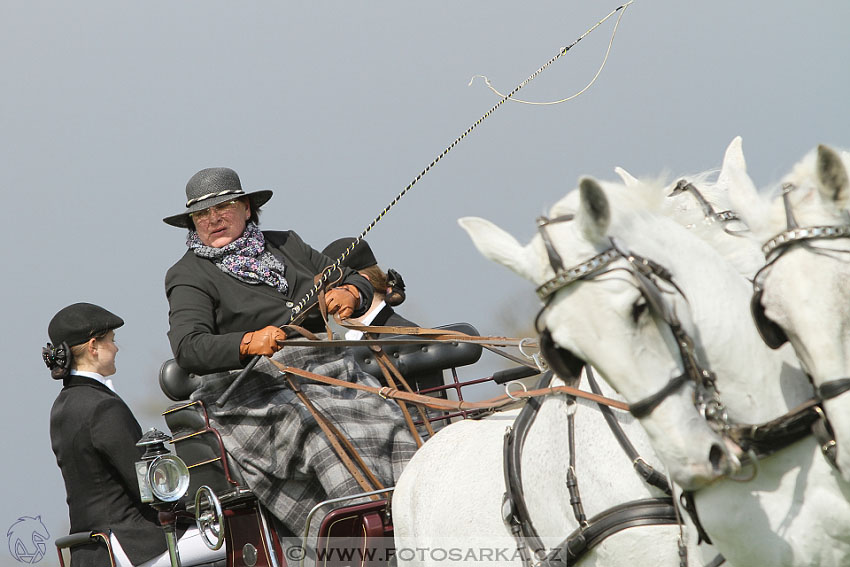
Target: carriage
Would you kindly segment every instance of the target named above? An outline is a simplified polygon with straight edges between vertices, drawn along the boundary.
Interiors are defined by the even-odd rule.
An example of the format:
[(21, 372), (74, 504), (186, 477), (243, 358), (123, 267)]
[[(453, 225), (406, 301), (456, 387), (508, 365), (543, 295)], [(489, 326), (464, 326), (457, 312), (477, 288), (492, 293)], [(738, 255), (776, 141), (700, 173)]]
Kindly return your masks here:
[[(310, 513), (303, 533), (292, 534), (267, 511), (252, 492), (224, 447), (220, 434), (211, 424), (204, 402), (188, 400), (199, 379), (181, 368), (170, 358), (160, 368), (158, 379), (162, 392), (175, 403), (162, 413), (170, 434), (151, 428), (137, 444), (145, 449), (145, 455), (137, 465), (137, 473), (143, 500), (156, 507), (168, 541), (172, 565), (182, 565), (177, 551), (175, 529), (178, 522), (191, 521), (197, 526), (205, 544), (213, 551), (221, 550), (214, 564), (229, 567), (281, 567), (304, 564), (343, 565), (363, 564), (363, 557), (370, 557), (368, 564), (385, 563), (393, 557), (393, 527), (390, 507), (393, 487), (321, 502)], [(392, 336), (380, 348), (409, 382), (416, 385), (418, 394), (463, 402), (465, 392), (475, 385), (502, 384), (539, 373), (538, 369), (520, 365), (482, 378), (460, 379), (457, 369), (477, 363), (484, 349), (473, 341), (400, 340), (394, 345)], [(83, 532), (56, 539), (60, 563), (64, 567), (68, 549), (75, 546), (96, 543), (106, 546), (115, 565), (108, 533)], [(457, 419), (471, 419), (487, 414), (488, 409), (459, 409), (455, 411), (428, 411), (414, 424), (424, 431), (426, 419), (431, 430)], [(359, 365), (377, 378), (384, 379), (375, 346), (351, 346)], [(459, 323), (436, 328), (436, 332), (476, 338), (478, 332), (471, 324)], [(318, 536), (311, 538), (311, 525), (319, 522)], [(448, 383), (435, 382), (435, 376), (442, 378), (448, 374)]]

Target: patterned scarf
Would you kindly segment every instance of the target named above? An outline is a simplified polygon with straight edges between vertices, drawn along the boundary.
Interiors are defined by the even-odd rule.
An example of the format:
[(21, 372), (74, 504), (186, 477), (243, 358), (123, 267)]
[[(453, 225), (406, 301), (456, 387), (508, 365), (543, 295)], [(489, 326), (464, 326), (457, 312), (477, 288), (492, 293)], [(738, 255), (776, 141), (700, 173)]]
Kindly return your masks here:
[(241, 236), (232, 242), (220, 248), (216, 248), (204, 245), (200, 240), (196, 231), (190, 231), (187, 241), (187, 246), (199, 257), (211, 259), (219, 269), (241, 281), (251, 284), (259, 284), (264, 283), (276, 289), (285, 294), (289, 286), (285, 277), (285, 265), (266, 249), (264, 236), (255, 223), (249, 222)]

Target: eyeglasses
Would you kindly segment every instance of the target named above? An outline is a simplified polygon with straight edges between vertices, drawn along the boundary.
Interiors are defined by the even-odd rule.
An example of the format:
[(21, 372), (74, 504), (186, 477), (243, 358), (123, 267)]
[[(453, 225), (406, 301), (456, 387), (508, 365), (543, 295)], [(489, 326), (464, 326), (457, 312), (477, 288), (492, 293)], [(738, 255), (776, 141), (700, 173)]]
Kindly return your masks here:
[(212, 213), (214, 211), (220, 216), (225, 215), (233, 211), (233, 208), (240, 202), (238, 198), (233, 200), (226, 201), (200, 211), (194, 212), (189, 215), (194, 222), (205, 222), (209, 220)]

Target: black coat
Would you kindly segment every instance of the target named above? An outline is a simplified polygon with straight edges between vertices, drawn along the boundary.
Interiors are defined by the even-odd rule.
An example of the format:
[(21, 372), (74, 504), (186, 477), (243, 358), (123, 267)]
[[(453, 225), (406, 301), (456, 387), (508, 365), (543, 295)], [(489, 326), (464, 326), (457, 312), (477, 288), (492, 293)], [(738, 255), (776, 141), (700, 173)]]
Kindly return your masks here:
[[(282, 325), (289, 322), (292, 310), (314, 285), (314, 277), (335, 261), (308, 245), (293, 231), (263, 231), (267, 249), (284, 262), (288, 290), (284, 294), (266, 284), (249, 284), (221, 271), (211, 260), (198, 257), (190, 250), (168, 270), (165, 280), (166, 295), (169, 302), (169, 339), (177, 363), (186, 370), (199, 374), (239, 369), (247, 362), (240, 359), (239, 344), (244, 333), (261, 329), (270, 325)], [(361, 316), (371, 303), (373, 290), (368, 280), (349, 268), (344, 268), (342, 284), (354, 284), (361, 293), (361, 303), (353, 316)], [(315, 307), (301, 325), (314, 332), (324, 331), (318, 311)], [(316, 295), (307, 303), (307, 307), (316, 303)]]
[[(71, 375), (64, 380), (64, 386), (53, 405), (50, 416), (51, 445), (65, 482), (71, 533), (90, 531), (113, 531), (132, 564), (140, 564), (164, 552), (167, 547), (164, 533), (158, 523), (156, 511), (147, 504), (142, 503), (134, 466), (144, 452), (135, 445), (142, 435), (141, 427), (124, 401), (107, 387), (92, 378)], [(71, 554), (73, 567), (102, 567), (110, 562), (104, 545), (73, 547)]]

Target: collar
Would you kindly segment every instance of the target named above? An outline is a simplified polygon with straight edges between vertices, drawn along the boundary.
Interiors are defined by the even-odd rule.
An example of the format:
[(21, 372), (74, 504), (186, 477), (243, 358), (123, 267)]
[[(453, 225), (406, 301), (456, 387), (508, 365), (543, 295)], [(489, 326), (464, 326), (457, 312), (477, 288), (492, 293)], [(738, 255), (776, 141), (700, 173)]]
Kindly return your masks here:
[[(359, 322), (360, 325), (370, 325), (382, 310), (386, 307), (386, 303), (383, 300), (376, 305), (374, 309), (365, 315)], [(345, 338), (348, 340), (359, 340), (363, 337), (363, 332), (351, 329), (345, 333)]]
[(71, 375), (81, 376), (93, 379), (97, 381), (105, 386), (114, 392), (115, 390), (112, 381), (98, 373), (86, 371), (82, 371), (74, 369), (73, 368), (70, 372)]

